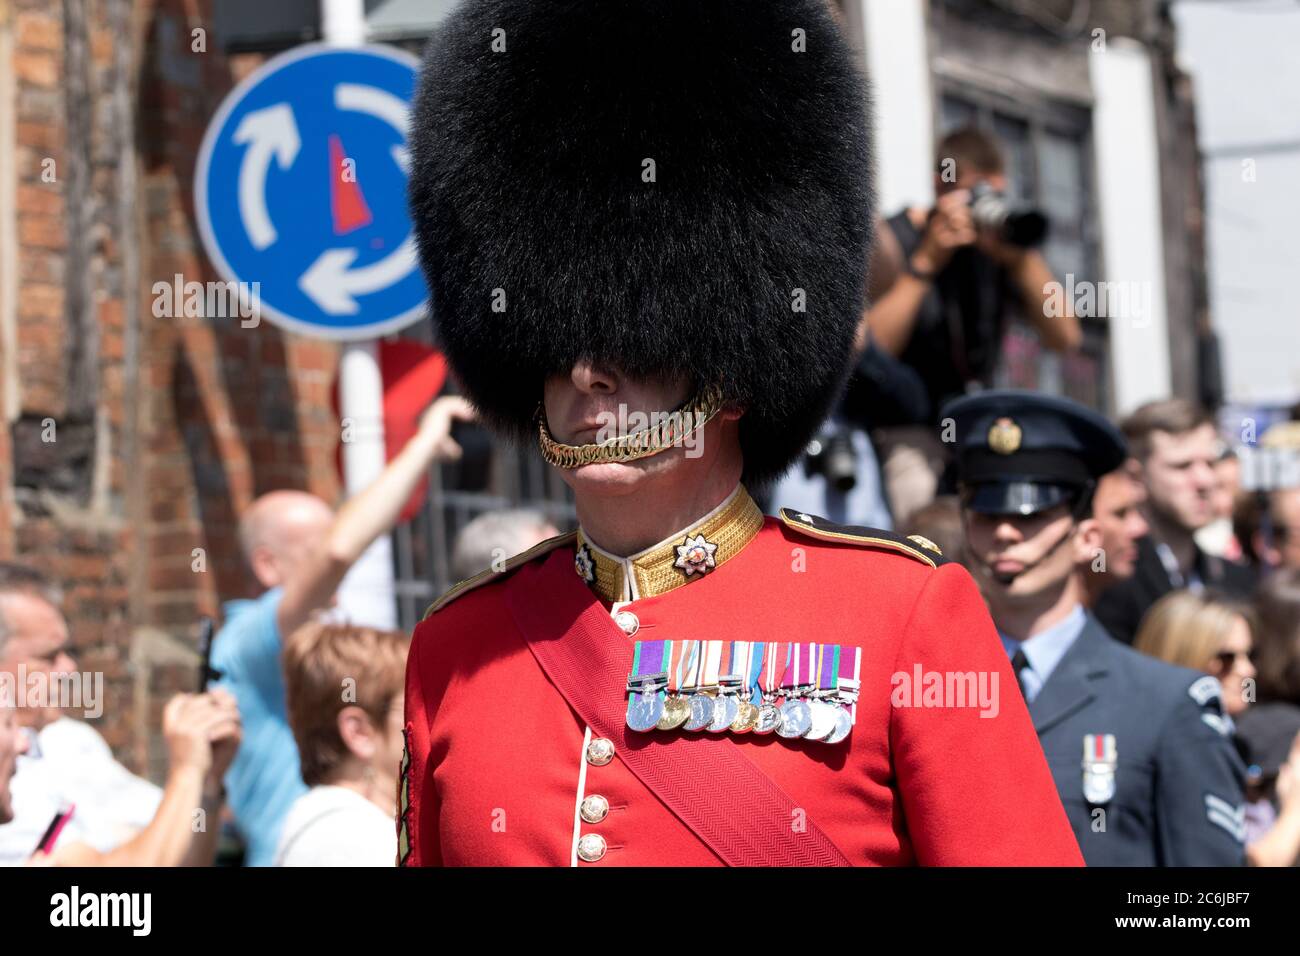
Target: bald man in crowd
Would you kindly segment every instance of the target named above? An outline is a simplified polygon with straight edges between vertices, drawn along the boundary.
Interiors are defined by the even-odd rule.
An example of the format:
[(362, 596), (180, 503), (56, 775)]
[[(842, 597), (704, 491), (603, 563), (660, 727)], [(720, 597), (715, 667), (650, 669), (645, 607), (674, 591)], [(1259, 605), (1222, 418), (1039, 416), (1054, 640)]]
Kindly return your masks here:
[(297, 750), (287, 717), (281, 659), (283, 641), (315, 613), (332, 605), (341, 580), (374, 540), (393, 529), (405, 503), (433, 461), (457, 459), (461, 449), (450, 436), (453, 422), (473, 420), (473, 412), (464, 398), (449, 396), (437, 399), (423, 415), (417, 433), (370, 486), (344, 504), (336, 516), (323, 500), (301, 491), (273, 491), (256, 499), (241, 518), (239, 531), (244, 554), (263, 593), (257, 599), (228, 601), (224, 607), (224, 624), (213, 644), (213, 664), (237, 699), (243, 723), (243, 743), (225, 779), (229, 803), (246, 844), (246, 866), (271, 866), (287, 808), (307, 789), (302, 781)]

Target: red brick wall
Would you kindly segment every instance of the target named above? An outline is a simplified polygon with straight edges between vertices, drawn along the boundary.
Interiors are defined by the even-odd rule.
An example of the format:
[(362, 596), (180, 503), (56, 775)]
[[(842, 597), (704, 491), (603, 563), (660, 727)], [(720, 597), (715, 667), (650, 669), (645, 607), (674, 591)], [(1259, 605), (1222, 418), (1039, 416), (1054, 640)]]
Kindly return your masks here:
[[(0, 531), (6, 556), (38, 565), (61, 583), (67, 596), (65, 607), (82, 667), (105, 672), (107, 699), (101, 730), (115, 747), (125, 752), (133, 739), (126, 717), (131, 708), (131, 682), (126, 666), (131, 632), (127, 575), (134, 539), (113, 502), (121, 497), (125, 462), (96, 458), (95, 449), (111, 450), (120, 440), (123, 419), (121, 289), (113, 274), (115, 255), (110, 203), (99, 201), (111, 193), (112, 158), (102, 151), (105, 116), (92, 116), (93, 137), (70, 151), (66, 127), (65, 29), (62, 5), (38, 0), (13, 0), (8, 5), (14, 114), (15, 230), (17, 241), (17, 308), (14, 320), (19, 408), (7, 408), (3, 442), (4, 492), (0, 500)], [(84, 206), (91, 229), (80, 239), (93, 295), (75, 319), (68, 314), (67, 283), (69, 276), (68, 191), (70, 165), (81, 162), (90, 203)], [(104, 389), (98, 404), (105, 414), (96, 422), (93, 405), (70, 415), (69, 339), (86, 320), (98, 323), (102, 350), (95, 362)], [(113, 48), (100, 4), (89, 4), (85, 74), (93, 89), (111, 65)], [(54, 442), (41, 440), (52, 423)]]
[[(268, 323), (246, 330), (235, 318), (154, 318), (153, 282), (218, 280), (202, 253), (193, 212), (192, 183), (196, 154), (207, 122), (228, 90), (260, 62), (261, 56), (223, 57), (211, 28), (208, 0), (141, 0), (130, 5), (131, 37), (114, 33), (114, 0), (85, 0), (91, 140), (69, 135), (68, 33), (63, 4), (46, 0), (9, 0), (17, 153), (18, 310), (15, 318), (20, 405), (0, 439), (0, 552), (52, 573), (68, 593), (66, 609), (84, 667), (104, 671), (109, 698), (99, 727), (126, 764), (158, 776), (164, 766), (158, 731), (160, 706), (171, 692), (192, 687), (194, 670), (185, 650), (193, 645), (197, 615), (218, 613), (219, 601), (252, 593), (255, 587), (241, 560), (236, 533), (238, 517), (255, 496), (276, 488), (303, 488), (334, 502), (340, 492), (333, 458), (339, 431), (328, 402), (337, 362), (337, 347), (283, 333)], [(85, 335), (89, 321), (98, 337), (93, 421), (73, 423), (68, 398), (74, 387), (69, 335)], [(112, 152), (114, 65), (128, 43), (134, 186)], [(71, 240), (68, 234), (68, 163), (83, 163), (89, 233)], [(53, 418), (60, 438), (50, 449), (30, 438), (37, 422)], [(75, 285), (89, 276), (90, 301), (78, 316), (71, 307)], [(60, 171), (56, 183), (41, 182), (42, 160), (49, 157)], [(191, 49), (193, 28), (206, 28), (206, 52)], [(194, 548), (205, 549), (206, 572), (192, 571)], [(125, 187), (135, 189), (126, 215), (119, 200)]]

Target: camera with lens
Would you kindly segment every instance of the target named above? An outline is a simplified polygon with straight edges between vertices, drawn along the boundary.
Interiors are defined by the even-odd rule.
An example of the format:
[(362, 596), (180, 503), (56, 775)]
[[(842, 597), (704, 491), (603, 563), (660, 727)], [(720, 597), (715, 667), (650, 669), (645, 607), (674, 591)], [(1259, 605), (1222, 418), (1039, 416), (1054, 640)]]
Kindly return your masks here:
[(805, 449), (805, 474), (810, 477), (819, 474), (823, 475), (829, 484), (837, 490), (846, 493), (854, 488), (856, 483), (857, 456), (853, 446), (850, 430), (845, 427), (840, 427), (813, 439)]
[(1003, 242), (1022, 248), (1034, 247), (1042, 242), (1048, 232), (1048, 218), (1040, 210), (1030, 205), (1013, 203), (1007, 196), (982, 180), (971, 188), (969, 206), (973, 220), (977, 227), (994, 232)]

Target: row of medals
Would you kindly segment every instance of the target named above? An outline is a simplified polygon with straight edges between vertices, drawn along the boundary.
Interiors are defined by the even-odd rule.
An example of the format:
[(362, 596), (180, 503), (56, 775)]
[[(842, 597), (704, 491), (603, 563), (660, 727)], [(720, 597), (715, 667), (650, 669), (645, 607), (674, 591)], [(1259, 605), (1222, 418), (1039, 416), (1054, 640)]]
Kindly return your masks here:
[[(627, 723), (633, 731), (674, 730), (768, 734), (775, 733), (787, 739), (804, 739), (833, 744), (843, 741), (850, 733), (853, 721), (849, 708), (857, 694), (847, 689), (830, 692), (787, 689), (788, 696), (778, 704), (774, 694), (764, 694), (763, 703), (757, 705), (742, 696), (741, 677), (720, 676), (717, 693), (701, 690), (686, 694), (661, 694), (667, 684), (667, 674), (630, 678)], [(853, 683), (842, 679), (841, 684)]]

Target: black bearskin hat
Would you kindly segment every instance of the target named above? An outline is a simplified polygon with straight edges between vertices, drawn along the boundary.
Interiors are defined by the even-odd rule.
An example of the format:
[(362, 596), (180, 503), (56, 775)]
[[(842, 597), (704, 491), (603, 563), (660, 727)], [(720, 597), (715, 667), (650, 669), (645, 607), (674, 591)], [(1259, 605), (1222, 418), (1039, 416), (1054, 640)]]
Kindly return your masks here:
[(824, 0), (464, 0), (428, 43), (412, 116), (411, 212), (439, 339), (464, 389), (491, 425), (531, 438), (546, 376), (568, 372), (580, 357), (634, 376), (687, 374), (699, 389), (716, 385), (724, 400), (744, 406), (740, 428), (746, 480), (759, 484), (782, 474), (839, 398), (864, 297), (872, 205), (865, 81)]

